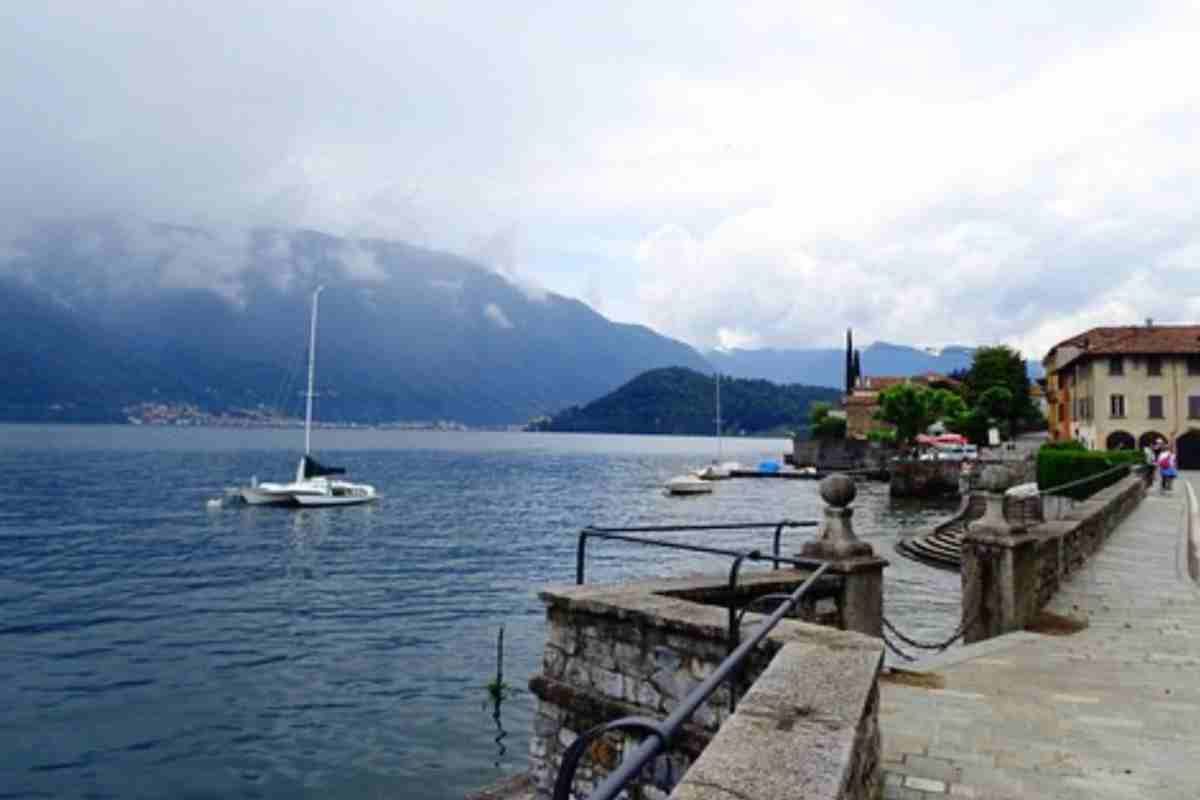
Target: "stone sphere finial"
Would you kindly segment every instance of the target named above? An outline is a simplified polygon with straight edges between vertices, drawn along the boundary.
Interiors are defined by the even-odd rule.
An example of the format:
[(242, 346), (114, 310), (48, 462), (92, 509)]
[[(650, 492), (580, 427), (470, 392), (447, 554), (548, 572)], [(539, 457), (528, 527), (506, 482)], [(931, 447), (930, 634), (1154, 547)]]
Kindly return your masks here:
[(819, 489), (821, 496), (828, 505), (838, 508), (843, 508), (850, 505), (856, 497), (857, 489), (853, 479), (844, 474), (834, 473), (820, 480)]
[(844, 474), (832, 474), (821, 480), (819, 486), (820, 494), (828, 505), (824, 510), (824, 519), (816, 539), (805, 544), (801, 551), (804, 556), (836, 561), (873, 556), (873, 547), (858, 539), (853, 530), (851, 520), (854, 510), (848, 507), (856, 497), (857, 490), (853, 479)]
[(1012, 484), (1012, 474), (1007, 468), (997, 465), (989, 465), (983, 470), (979, 480), (978, 486), (986, 491), (996, 493), (1004, 493)]

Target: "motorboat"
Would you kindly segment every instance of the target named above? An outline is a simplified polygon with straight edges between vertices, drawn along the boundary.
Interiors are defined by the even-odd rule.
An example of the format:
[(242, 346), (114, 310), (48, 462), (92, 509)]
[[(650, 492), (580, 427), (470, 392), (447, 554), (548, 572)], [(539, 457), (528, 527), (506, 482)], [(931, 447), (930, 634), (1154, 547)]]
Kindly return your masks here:
[(669, 495), (695, 495), (712, 493), (713, 489), (711, 482), (703, 479), (694, 474), (675, 476), (667, 481), (664, 488)]
[(374, 501), (380, 496), (372, 485), (357, 483), (334, 477), (346, 473), (343, 468), (322, 465), (311, 456), (311, 433), (313, 410), (317, 317), (319, 296), (324, 287), (319, 286), (313, 291), (309, 338), (308, 383), (306, 398), (305, 433), (305, 447), (294, 478), (291, 482), (258, 482), (257, 478), (252, 478), (250, 485), (239, 489), (238, 493), (244, 502), (251, 505), (275, 505), (311, 507), (357, 505)]

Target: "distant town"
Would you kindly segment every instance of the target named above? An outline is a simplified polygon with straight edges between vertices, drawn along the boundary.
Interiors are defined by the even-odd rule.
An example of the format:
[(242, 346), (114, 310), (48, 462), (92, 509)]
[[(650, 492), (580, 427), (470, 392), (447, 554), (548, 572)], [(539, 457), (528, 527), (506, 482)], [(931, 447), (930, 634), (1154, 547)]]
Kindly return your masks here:
[[(127, 406), (123, 409), (128, 423), (134, 425), (178, 426), (185, 427), (292, 428), (304, 427), (303, 418), (281, 416), (276, 412), (268, 408), (238, 409), (217, 413), (204, 411), (194, 404), (178, 403), (144, 402)], [(427, 421), (397, 421), (378, 423), (338, 422), (313, 422), (314, 427), (330, 429), (340, 428), (389, 429), (462, 431), (471, 429), (463, 423), (449, 420)], [(516, 431), (524, 426), (509, 426)]]

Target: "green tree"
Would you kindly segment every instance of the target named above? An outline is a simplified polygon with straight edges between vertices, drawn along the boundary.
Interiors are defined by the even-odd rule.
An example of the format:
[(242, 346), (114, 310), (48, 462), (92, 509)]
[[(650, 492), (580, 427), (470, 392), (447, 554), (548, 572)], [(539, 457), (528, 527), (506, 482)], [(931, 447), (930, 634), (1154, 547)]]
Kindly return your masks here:
[(809, 408), (809, 418), (811, 434), (814, 439), (830, 440), (837, 439), (845, 439), (847, 424), (845, 417), (836, 417), (831, 415), (832, 405), (826, 402), (813, 402)]
[(931, 389), (912, 383), (902, 383), (885, 390), (879, 394), (879, 410), (876, 414), (877, 419), (890, 423), (896, 427), (897, 441), (901, 444), (908, 444), (935, 422), (960, 417), (966, 413), (966, 407), (961, 397), (955, 393), (944, 389)]
[[(1029, 394), (1030, 384), (1025, 363), (1020, 353), (1007, 346), (1002, 345), (991, 347), (981, 347), (975, 351), (972, 366), (965, 376), (963, 392), (967, 405), (1003, 422), (1010, 432), (1017, 431), (1022, 421), (1035, 422), (1041, 414)], [(1009, 400), (1005, 408), (1000, 401), (1001, 395), (990, 391), (997, 388), (1007, 389)]]

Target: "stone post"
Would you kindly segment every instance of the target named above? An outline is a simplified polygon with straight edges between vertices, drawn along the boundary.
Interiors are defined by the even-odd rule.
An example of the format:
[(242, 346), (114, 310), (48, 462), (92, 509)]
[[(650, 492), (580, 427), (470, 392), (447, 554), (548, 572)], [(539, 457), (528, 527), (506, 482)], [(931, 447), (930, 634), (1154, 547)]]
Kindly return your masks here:
[(971, 523), (962, 541), (962, 622), (967, 625), (964, 638), (966, 643), (981, 641), (1006, 633), (1022, 630), (1038, 611), (1037, 541), (1023, 526), (1010, 524), (1004, 514), (1004, 493), (1012, 483), (1011, 471), (1001, 466), (988, 466), (983, 471), (978, 484), (986, 502), (984, 516)]
[(801, 557), (821, 559), (830, 562), (829, 572), (842, 576), (842, 587), (837, 600), (842, 628), (880, 638), (882, 634), (883, 599), (883, 570), (889, 562), (876, 556), (871, 545), (858, 539), (853, 530), (851, 519), (854, 510), (850, 506), (857, 492), (853, 479), (843, 474), (832, 474), (820, 482), (820, 494), (827, 504), (817, 538), (805, 544), (801, 552)]

